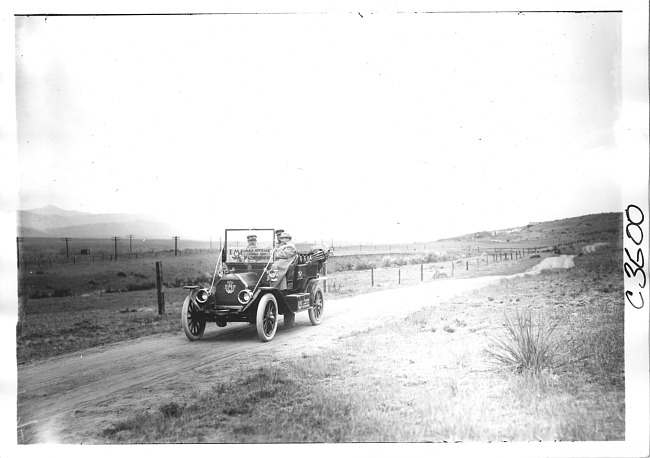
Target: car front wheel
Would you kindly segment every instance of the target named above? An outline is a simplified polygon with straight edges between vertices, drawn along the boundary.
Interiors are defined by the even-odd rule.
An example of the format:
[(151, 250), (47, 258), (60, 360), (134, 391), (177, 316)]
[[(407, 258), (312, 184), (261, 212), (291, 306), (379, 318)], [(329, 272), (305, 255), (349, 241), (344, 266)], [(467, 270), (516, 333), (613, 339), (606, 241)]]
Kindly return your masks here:
[(276, 333), (278, 322), (278, 308), (276, 300), (272, 294), (268, 293), (262, 297), (257, 309), (256, 320), (256, 326), (258, 335), (261, 340), (265, 342), (271, 341)]
[(183, 304), (181, 317), (182, 327), (188, 339), (192, 341), (200, 339), (204, 333), (206, 322), (201, 312), (189, 295), (188, 295)]

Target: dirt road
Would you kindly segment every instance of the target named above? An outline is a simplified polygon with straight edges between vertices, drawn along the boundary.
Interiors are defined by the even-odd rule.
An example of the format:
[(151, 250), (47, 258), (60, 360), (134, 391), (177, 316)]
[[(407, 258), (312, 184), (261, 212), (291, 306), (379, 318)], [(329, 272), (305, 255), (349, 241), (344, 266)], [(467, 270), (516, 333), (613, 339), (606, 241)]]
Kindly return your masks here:
[[(283, 330), (281, 324), (273, 341), (266, 343), (259, 342), (254, 325), (233, 324), (221, 329), (209, 324), (203, 339), (195, 342), (188, 341), (179, 327), (178, 334), (158, 335), (70, 354), (18, 367), (18, 443), (93, 443), (93, 433), (102, 430), (128, 413), (173, 400), (181, 402), (203, 384), (229, 380), (256, 367), (261, 363), (279, 362), (298, 355), (315, 353), (336, 343), (339, 337), (380, 324), (471, 290), (492, 284), (504, 277), (441, 280), (413, 287), (388, 290), (326, 302), (323, 323), (317, 327), (312, 327), (306, 313), (297, 314), (295, 328)], [(549, 268), (568, 268), (573, 266), (572, 256), (559, 256), (544, 259), (530, 271), (534, 274)]]

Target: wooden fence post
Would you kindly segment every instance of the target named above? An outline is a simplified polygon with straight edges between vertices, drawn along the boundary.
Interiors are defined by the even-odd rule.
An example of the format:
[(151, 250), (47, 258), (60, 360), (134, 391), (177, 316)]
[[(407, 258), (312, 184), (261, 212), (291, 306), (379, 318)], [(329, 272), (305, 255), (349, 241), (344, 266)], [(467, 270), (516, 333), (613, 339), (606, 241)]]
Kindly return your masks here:
[(398, 269), (398, 284), (401, 284), (401, 269)]
[(25, 321), (26, 311), (28, 299), (28, 295), (24, 294), (19, 296), (18, 305), (18, 318), (17, 327), (16, 331), (19, 336), (23, 334), (24, 323)]
[(452, 262), (452, 267), (451, 265), (452, 269), (452, 278), (454, 275), (454, 262)]
[(165, 313), (164, 294), (162, 291), (163, 276), (162, 267), (162, 262), (158, 261), (155, 263), (156, 267), (157, 294), (158, 302), (158, 314), (161, 315)]
[(420, 271), (421, 275), (421, 281), (423, 281), (423, 264), (421, 264), (421, 273)]
[(469, 263), (470, 262), (466, 261), (466, 270), (469, 270)]
[(375, 269), (371, 268), (371, 286), (375, 287), (374, 286), (374, 270)]

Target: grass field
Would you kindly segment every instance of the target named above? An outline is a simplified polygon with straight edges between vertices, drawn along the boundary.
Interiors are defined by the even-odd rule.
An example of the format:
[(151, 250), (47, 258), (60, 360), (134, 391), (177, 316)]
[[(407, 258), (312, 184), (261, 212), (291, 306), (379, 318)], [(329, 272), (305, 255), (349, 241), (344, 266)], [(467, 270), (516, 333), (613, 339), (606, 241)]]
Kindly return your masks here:
[[(211, 283), (218, 252), (198, 249), (175, 256), (171, 253), (157, 257), (120, 257), (116, 260), (92, 261), (87, 257), (77, 263), (65, 262), (44, 263), (40, 269), (19, 269), (18, 294), (28, 298), (21, 332), (17, 339), (17, 359), (22, 363), (82, 349), (163, 332), (176, 332), (179, 328), (181, 305), (187, 292), (180, 287), (191, 284), (207, 286)], [(455, 248), (447, 242), (446, 251), (404, 251), (405, 246), (390, 247), (390, 252), (368, 251), (362, 254), (356, 250), (335, 252), (328, 261), (328, 297), (333, 298), (365, 293), (373, 290), (406, 286), (447, 277), (463, 278), (487, 275), (505, 275), (522, 271), (536, 264), (539, 256), (549, 255), (548, 250), (533, 256), (522, 243), (507, 250), (498, 244), (472, 248), (461, 244)], [(158, 260), (162, 264), (165, 300), (165, 314), (158, 315), (157, 306), (155, 264)], [(577, 245), (559, 245), (563, 253), (576, 253)], [(35, 246), (46, 249), (45, 241), (40, 240)]]
[[(155, 276), (155, 259), (120, 258), (116, 261), (55, 264), (39, 270), (21, 269), (19, 273), (19, 290), (22, 296), (28, 297), (21, 332), (17, 339), (17, 356), (19, 364), (64, 353), (162, 332), (178, 332), (180, 328), (180, 310), (187, 291), (181, 287), (190, 284), (208, 286), (212, 279), (217, 252), (197, 252), (176, 256), (159, 257), (163, 271), (165, 303), (165, 314), (158, 315)], [(374, 290), (406, 286), (448, 277), (463, 278), (487, 275), (504, 275), (523, 271), (540, 261), (533, 255), (494, 262), (492, 256), (473, 255), (465, 250), (444, 252), (349, 254), (336, 254), (328, 260), (328, 299), (366, 293)], [(563, 249), (570, 252), (573, 247), (567, 246)]]
[[(344, 337), (336, 347), (275, 364), (261, 364), (257, 372), (199, 390), (176, 402), (153, 403), (148, 409), (134, 413), (98, 432), (96, 440), (107, 442), (229, 442), (233, 443), (300, 442), (545, 441), (624, 440), (624, 377), (622, 284), (620, 250), (612, 248), (576, 258), (576, 266), (568, 271), (544, 271), (537, 276), (510, 279), (420, 311), (402, 319)], [(491, 355), (508, 335), (503, 325), (517, 315), (530, 316), (533, 330), (548, 338), (551, 354), (535, 368), (505, 366)]]
[[(560, 222), (542, 228), (586, 237), (591, 242), (607, 241), (611, 244), (583, 256), (580, 245), (543, 237), (563, 253), (577, 255), (575, 268), (510, 279), (419, 311), (401, 319), (343, 337), (333, 348), (301, 354), (280, 364), (261, 363), (256, 372), (191, 390), (173, 402), (152, 400), (146, 408), (126, 413), (122, 419), (97, 432), (93, 442), (120, 443), (161, 442), (225, 442), (234, 443), (299, 442), (546, 441), (623, 440), (625, 411), (621, 256), (620, 233), (612, 232), (613, 218), (606, 214), (601, 233), (593, 219), (578, 219), (580, 231), (573, 231)], [(79, 263), (58, 263), (19, 271), (19, 292), (28, 299), (22, 332), (17, 339), (18, 364), (82, 349), (163, 332), (180, 333), (180, 308), (186, 293), (181, 284), (209, 284), (217, 257), (214, 252), (187, 252), (180, 256)], [(461, 278), (522, 272), (553, 252), (530, 253), (496, 262), (489, 248), (504, 249), (502, 242), (477, 246), (462, 240), (421, 251), (339, 249), (329, 261), (328, 300), (388, 288), (396, 288), (448, 277)], [(155, 284), (155, 260), (163, 261), (166, 314), (157, 315)], [(520, 248), (541, 245), (519, 241), (509, 246)]]

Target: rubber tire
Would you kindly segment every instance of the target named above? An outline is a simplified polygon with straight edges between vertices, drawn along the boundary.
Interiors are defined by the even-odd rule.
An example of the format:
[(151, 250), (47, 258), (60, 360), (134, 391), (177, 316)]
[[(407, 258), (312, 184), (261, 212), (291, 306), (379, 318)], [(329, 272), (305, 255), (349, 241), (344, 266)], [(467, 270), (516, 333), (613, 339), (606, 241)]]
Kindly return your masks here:
[(258, 305), (256, 316), (256, 325), (258, 336), (264, 343), (272, 340), (276, 332), (279, 319), (278, 306), (276, 300), (272, 293), (266, 293), (261, 299)]
[(310, 321), (314, 326), (320, 325), (322, 321), (322, 316), (324, 309), (324, 299), (323, 292), (321, 288), (316, 288), (312, 294), (311, 301), (312, 308), (308, 309), (308, 313)]
[(295, 326), (296, 314), (292, 312), (285, 312), (283, 322), (283, 326), (288, 329), (292, 328)]
[(191, 316), (192, 312), (196, 310), (196, 306), (188, 294), (183, 304), (181, 315), (181, 324), (187, 338), (192, 341), (199, 340), (202, 336), (204, 332), (206, 324), (206, 320), (193, 320)]

